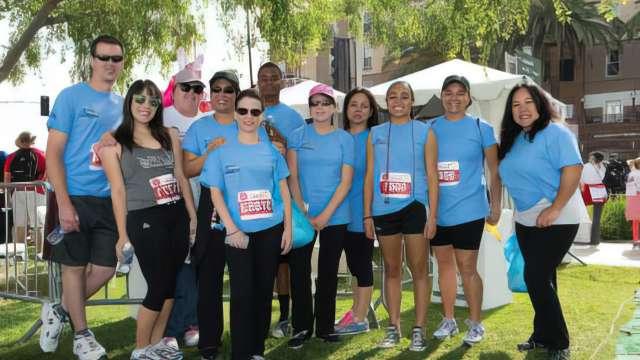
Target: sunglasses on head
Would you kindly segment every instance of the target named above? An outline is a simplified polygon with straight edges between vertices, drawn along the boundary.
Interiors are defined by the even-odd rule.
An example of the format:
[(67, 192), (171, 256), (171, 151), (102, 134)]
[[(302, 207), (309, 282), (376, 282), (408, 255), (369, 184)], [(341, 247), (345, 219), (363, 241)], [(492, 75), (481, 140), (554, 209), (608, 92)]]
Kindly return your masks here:
[(331, 102), (327, 101), (319, 101), (315, 102), (310, 102), (309, 105), (310, 107), (325, 106), (325, 107), (327, 106), (334, 105)]
[(235, 89), (232, 87), (213, 87), (211, 91), (213, 92), (211, 93), (218, 93), (222, 92), (226, 94), (231, 94), (235, 93)]
[(141, 105), (148, 101), (149, 105), (154, 108), (158, 108), (161, 102), (161, 101), (160, 97), (154, 96), (149, 96), (138, 94), (133, 96), (133, 99), (136, 103)]
[(121, 55), (97, 55), (93, 56), (101, 61), (106, 62), (110, 61), (114, 63), (118, 63), (122, 61), (123, 60), (123, 56)]
[(197, 94), (202, 94), (204, 90), (204, 88), (202, 85), (196, 84), (180, 83), (179, 86), (181, 90), (182, 91), (186, 93), (187, 93), (192, 90)]
[(236, 111), (238, 114), (243, 116), (250, 112), (251, 116), (257, 117), (261, 115), (263, 111), (260, 109), (253, 109), (241, 108), (237, 108)]

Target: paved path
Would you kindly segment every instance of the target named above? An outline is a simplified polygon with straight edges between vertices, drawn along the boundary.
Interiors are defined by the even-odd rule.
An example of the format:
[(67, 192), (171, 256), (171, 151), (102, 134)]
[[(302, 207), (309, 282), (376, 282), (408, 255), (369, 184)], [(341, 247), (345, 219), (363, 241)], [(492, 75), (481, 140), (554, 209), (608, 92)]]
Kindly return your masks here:
[(574, 244), (570, 251), (576, 256), (586, 263), (591, 264), (617, 266), (640, 267), (640, 250), (631, 250), (632, 246), (631, 241), (627, 243), (608, 243), (604, 242), (596, 246), (578, 244)]

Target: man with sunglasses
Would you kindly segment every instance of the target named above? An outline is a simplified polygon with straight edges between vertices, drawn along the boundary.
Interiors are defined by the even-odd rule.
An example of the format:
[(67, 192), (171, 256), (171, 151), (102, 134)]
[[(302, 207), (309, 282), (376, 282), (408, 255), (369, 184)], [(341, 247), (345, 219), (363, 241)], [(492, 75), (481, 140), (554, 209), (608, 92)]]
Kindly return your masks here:
[(81, 360), (94, 360), (106, 357), (106, 351), (96, 340), (92, 332), (88, 329), (85, 310), (86, 300), (96, 292), (113, 276), (117, 262), (115, 248), (117, 235), (110, 197), (110, 189), (99, 158), (95, 152), (95, 145), (104, 133), (115, 129), (122, 120), (123, 98), (111, 91), (123, 67), (123, 46), (119, 40), (109, 35), (100, 35), (91, 44), (91, 75), (89, 81), (77, 84), (65, 89), (58, 95), (48, 120), (49, 131), (46, 155), (47, 173), (55, 191), (61, 229), (64, 233), (63, 240), (53, 246), (51, 260), (62, 264), (62, 302), (54, 305), (47, 303), (43, 305), (41, 319), (43, 323), (40, 339), (40, 346), (44, 352), (55, 352), (65, 321), (70, 319), (74, 330), (73, 353)]
[[(166, 336), (177, 338), (183, 336), (185, 346), (197, 346), (199, 339), (199, 332), (197, 314), (197, 286), (195, 272), (189, 255), (178, 273), (174, 305), (167, 325)], [(163, 110), (163, 122), (166, 127), (173, 127), (177, 129), (182, 140), (190, 126), (198, 119), (205, 115), (199, 112), (199, 105), (205, 86), (198, 76), (185, 67), (175, 75), (175, 86), (172, 93), (173, 105)], [(199, 198), (200, 190), (197, 177), (193, 177), (190, 181), (195, 203), (197, 204)]]

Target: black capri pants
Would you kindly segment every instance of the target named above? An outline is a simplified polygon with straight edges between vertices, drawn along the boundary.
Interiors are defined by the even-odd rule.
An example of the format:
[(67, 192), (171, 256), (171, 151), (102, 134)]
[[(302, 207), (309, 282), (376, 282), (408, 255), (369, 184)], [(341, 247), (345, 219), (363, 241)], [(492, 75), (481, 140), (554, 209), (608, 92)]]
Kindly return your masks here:
[(184, 202), (181, 200), (175, 203), (155, 206), (148, 208), (130, 211), (127, 215), (127, 232), (136, 254), (143, 275), (148, 285), (148, 289), (142, 305), (151, 311), (160, 311), (166, 299), (174, 299), (177, 273), (187, 254), (189, 242), (189, 219)]
[(372, 256), (373, 254), (374, 240), (367, 238), (363, 232), (355, 232), (347, 231), (344, 243), (344, 249), (349, 270), (354, 277), (356, 277), (358, 287), (369, 287), (373, 286)]

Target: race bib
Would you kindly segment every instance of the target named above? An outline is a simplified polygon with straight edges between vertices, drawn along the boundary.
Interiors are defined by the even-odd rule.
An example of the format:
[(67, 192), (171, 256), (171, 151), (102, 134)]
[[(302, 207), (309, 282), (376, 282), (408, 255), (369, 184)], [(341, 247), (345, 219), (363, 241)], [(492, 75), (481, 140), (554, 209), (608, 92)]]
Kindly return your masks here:
[(272, 200), (271, 192), (268, 190), (253, 190), (249, 191), (242, 191), (238, 193), (237, 198), (240, 211), (240, 216), (241, 220), (251, 220), (265, 218), (269, 218), (273, 215)]
[(446, 161), (444, 162), (438, 162), (438, 178), (440, 186), (454, 186), (460, 183), (460, 172), (459, 163), (456, 161)]
[(89, 166), (90, 170), (97, 171), (102, 171), (103, 169), (100, 158), (95, 150), (95, 148), (97, 145), (97, 143), (95, 143), (91, 145), (90, 152), (90, 162)]
[(169, 203), (180, 200), (181, 198), (177, 181), (172, 173), (151, 178), (149, 181), (150, 185), (151, 185), (156, 202), (156, 204), (161, 205)]
[(384, 197), (395, 198), (407, 198), (410, 196), (412, 188), (412, 182), (411, 175), (406, 173), (382, 173), (380, 180), (380, 189), (381, 193)]

